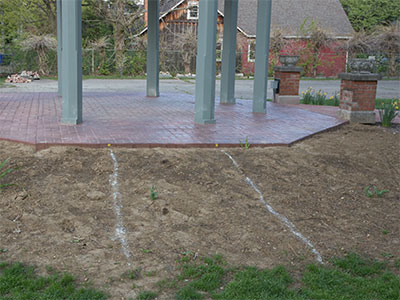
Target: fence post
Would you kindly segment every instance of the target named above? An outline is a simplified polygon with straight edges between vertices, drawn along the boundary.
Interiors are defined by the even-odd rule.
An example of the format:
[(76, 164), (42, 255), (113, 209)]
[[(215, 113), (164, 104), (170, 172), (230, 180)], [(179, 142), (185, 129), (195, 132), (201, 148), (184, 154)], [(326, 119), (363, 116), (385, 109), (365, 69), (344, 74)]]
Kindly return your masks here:
[(92, 74), (96, 73), (95, 72), (95, 56), (94, 49), (92, 49)]

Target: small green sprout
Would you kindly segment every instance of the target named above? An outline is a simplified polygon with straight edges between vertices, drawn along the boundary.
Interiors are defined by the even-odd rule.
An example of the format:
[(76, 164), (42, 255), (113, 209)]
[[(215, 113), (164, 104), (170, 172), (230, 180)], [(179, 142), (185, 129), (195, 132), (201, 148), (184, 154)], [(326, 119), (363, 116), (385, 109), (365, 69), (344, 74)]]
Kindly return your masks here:
[(387, 190), (379, 190), (376, 186), (372, 186), (370, 185), (365, 188), (365, 193), (368, 198), (371, 198), (376, 195), (377, 197), (381, 198), (384, 194), (390, 192)]
[(153, 201), (157, 199), (158, 197), (158, 192), (156, 190), (155, 186), (153, 185), (150, 190), (150, 197), (152, 201), (153, 199)]
[[(5, 166), (8, 160), (8, 158), (6, 159), (0, 163), (0, 180), (5, 177), (5, 176), (13, 171), (15, 170), (11, 168), (8, 169), (5, 169)], [(4, 188), (13, 185), (11, 184), (1, 184), (0, 182), (0, 190)]]
[(245, 149), (245, 150), (249, 149), (251, 145), (250, 144), (249, 142), (248, 135), (245, 140), (245, 142), (243, 145), (242, 143), (239, 139), (240, 147)]

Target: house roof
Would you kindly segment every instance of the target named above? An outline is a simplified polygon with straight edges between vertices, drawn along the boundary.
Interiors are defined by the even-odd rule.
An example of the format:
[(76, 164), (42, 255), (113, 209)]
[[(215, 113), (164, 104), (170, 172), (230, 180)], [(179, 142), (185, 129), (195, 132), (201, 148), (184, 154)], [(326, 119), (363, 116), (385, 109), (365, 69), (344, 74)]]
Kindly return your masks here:
[[(297, 36), (301, 26), (306, 20), (306, 24), (314, 21), (322, 28), (330, 32), (336, 37), (351, 37), (354, 31), (348, 18), (339, 0), (273, 0), (272, 15), (272, 27), (282, 29), (286, 36)], [(257, 0), (239, 0), (238, 27), (243, 33), (249, 37), (255, 37), (256, 31)], [(162, 18), (175, 7), (186, 0), (160, 0), (160, 13)], [(224, 0), (219, 0), (218, 7), (220, 13), (224, 15)]]
[(175, 6), (184, 1), (182, 0), (160, 0), (160, 14), (163, 15), (166, 13), (167, 13)]
[[(350, 37), (353, 33), (353, 29), (347, 16), (339, 0), (273, 0), (272, 13), (272, 27), (282, 29), (286, 35), (298, 35), (298, 31), (306, 19), (308, 24), (314, 20), (320, 27), (330, 32), (337, 37)], [(256, 30), (257, 0), (239, 0), (238, 26), (247, 36), (256, 36)], [(223, 14), (223, 0), (219, 0), (219, 9)]]

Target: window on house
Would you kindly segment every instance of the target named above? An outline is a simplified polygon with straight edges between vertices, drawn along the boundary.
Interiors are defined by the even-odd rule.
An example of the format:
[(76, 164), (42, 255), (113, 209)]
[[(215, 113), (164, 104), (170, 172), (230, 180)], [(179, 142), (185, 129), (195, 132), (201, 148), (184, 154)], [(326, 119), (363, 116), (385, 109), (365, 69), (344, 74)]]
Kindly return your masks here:
[(187, 15), (187, 19), (198, 19), (198, 11), (199, 11), (198, 7), (198, 3), (196, 2), (189, 2), (188, 4)]
[(253, 62), (255, 61), (256, 43), (255, 41), (249, 41), (248, 46), (248, 60), (249, 62)]

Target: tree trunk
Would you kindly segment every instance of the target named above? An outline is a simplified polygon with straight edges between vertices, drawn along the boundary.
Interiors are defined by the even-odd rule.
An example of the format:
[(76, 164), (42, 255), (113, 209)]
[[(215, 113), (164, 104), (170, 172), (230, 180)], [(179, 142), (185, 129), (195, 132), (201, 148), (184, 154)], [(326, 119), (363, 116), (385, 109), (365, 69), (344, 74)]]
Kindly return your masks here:
[(190, 65), (191, 63), (191, 57), (189, 53), (183, 53), (182, 57), (185, 71), (185, 74), (187, 74), (191, 73)]
[(184, 64), (185, 72), (185, 74), (190, 74), (191, 73), (190, 62), (189, 65), (186, 61)]
[(123, 74), (124, 68), (124, 50), (125, 46), (124, 35), (124, 28), (118, 23), (117, 22), (114, 26), (114, 40), (115, 60), (116, 68), (122, 77)]
[(319, 64), (319, 54), (318, 52), (314, 52), (313, 56), (312, 69), (312, 75), (314, 78), (317, 77), (317, 68)]
[(116, 67), (119, 72), (121, 77), (123, 74), (124, 67), (124, 63), (125, 35), (125, 29), (121, 22), (119, 22), (119, 19), (123, 19), (125, 11), (124, 10), (124, 5), (122, 1), (118, 1), (115, 5), (118, 7), (114, 8), (117, 10), (117, 20), (115, 20), (114, 27), (114, 41), (115, 59)]
[(46, 59), (47, 58), (46, 55), (45, 51), (41, 50), (37, 51), (38, 57), (39, 71), (40, 75), (44, 76), (48, 74), (48, 70)]
[(396, 54), (397, 53), (393, 52), (388, 55), (389, 63), (389, 76), (395, 77), (397, 72), (396, 67)]

